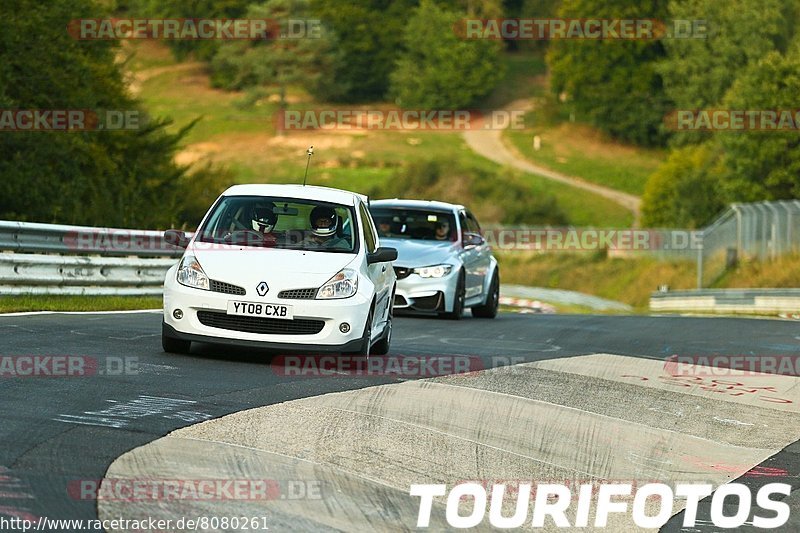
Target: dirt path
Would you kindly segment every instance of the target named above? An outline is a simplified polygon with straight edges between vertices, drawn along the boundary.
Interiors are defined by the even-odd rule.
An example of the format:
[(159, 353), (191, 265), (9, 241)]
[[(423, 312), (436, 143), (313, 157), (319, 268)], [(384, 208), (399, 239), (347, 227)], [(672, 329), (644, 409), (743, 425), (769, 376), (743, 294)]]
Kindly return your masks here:
[(158, 67), (154, 67), (139, 71), (132, 74), (132, 78), (129, 85), (130, 92), (134, 95), (138, 95), (141, 89), (141, 85), (146, 81), (156, 76), (169, 72), (179, 72), (195, 70), (204, 70), (206, 65), (200, 62), (187, 62), (174, 65), (169, 65)]
[[(532, 163), (504, 143), (501, 129), (471, 130), (463, 132), (464, 138), (470, 148), (480, 155), (499, 164), (512, 167), (544, 178), (588, 191), (616, 202), (632, 212), (634, 216), (634, 226), (638, 226), (640, 215), (640, 209), (641, 199), (636, 196), (607, 187), (586, 181), (580, 178), (566, 175)], [(526, 99), (513, 102), (506, 106), (505, 110), (529, 110), (532, 106), (532, 101)]]

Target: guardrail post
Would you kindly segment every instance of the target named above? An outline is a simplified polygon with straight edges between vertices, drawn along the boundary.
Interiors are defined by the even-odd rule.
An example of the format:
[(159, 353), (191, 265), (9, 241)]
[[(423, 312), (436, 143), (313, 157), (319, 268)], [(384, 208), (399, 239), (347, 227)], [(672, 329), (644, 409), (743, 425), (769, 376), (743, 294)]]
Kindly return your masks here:
[(699, 247), (698, 245), (697, 266), (697, 288), (702, 290), (703, 286), (703, 262), (704, 240), (705, 235), (703, 230), (699, 231), (700, 237), (698, 241)]

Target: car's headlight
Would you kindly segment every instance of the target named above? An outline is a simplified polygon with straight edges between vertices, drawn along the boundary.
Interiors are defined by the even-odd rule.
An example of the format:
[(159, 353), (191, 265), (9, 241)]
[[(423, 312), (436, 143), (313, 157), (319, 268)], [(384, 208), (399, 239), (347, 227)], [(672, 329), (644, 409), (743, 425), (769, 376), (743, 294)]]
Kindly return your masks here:
[(424, 267), (414, 268), (413, 272), (417, 274), (423, 278), (440, 278), (449, 274), (452, 270), (452, 265), (446, 264), (437, 265)]
[(177, 273), (177, 281), (181, 284), (186, 286), (205, 290), (209, 290), (209, 280), (199, 263), (193, 255), (185, 255), (181, 261)]
[(316, 299), (328, 299), (347, 298), (356, 294), (358, 285), (358, 277), (356, 271), (352, 269), (346, 268), (339, 272), (329, 280), (318, 290)]

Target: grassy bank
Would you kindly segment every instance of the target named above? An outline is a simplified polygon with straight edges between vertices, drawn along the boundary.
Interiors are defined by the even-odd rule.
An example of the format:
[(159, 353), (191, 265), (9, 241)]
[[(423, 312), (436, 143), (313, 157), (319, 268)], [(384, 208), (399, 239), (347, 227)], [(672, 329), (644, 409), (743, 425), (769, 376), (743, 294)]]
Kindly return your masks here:
[[(128, 63), (132, 88), (153, 117), (171, 117), (175, 122), (169, 129), (173, 131), (199, 120), (186, 139), (186, 145), (177, 158), (179, 163), (199, 165), (210, 163), (221, 169), (219, 189), (234, 183), (255, 182), (299, 182), (305, 165), (304, 149), (313, 144), (316, 152), (309, 176), (309, 183), (356, 190), (380, 197), (399, 168), (417, 160), (438, 159), (455, 168), (476, 169), (498, 175), (497, 187), (502, 188), (505, 169), (471, 152), (458, 131), (295, 130), (279, 135), (275, 127), (278, 105), (274, 97), (264, 97), (250, 102), (246, 93), (217, 90), (211, 87), (207, 70), (203, 62), (176, 62), (161, 43), (145, 42), (126, 45), (125, 53), (134, 55)], [(553, 196), (571, 224), (624, 227), (630, 225), (632, 218), (627, 211), (615, 203), (588, 192), (530, 175), (525, 175), (531, 196)], [(546, 91), (546, 68), (541, 53), (509, 53), (505, 58), (507, 68), (506, 79), (485, 103), (486, 108), (500, 107), (512, 101)], [(300, 89), (289, 90), (289, 107), (294, 110), (337, 109), (336, 105), (316, 103)], [(364, 109), (389, 109), (394, 107), (386, 102), (357, 106)], [(474, 200), (466, 195), (460, 200), (474, 206)], [(458, 190), (458, 181), (449, 184), (453, 190)]]
[[(669, 285), (671, 290), (696, 289), (696, 264), (692, 262), (661, 262), (645, 257), (629, 259), (609, 258), (597, 253), (562, 253), (540, 254), (525, 252), (502, 252), (497, 254), (500, 263), (503, 282), (517, 284), (578, 291), (626, 303), (642, 311), (647, 310), (650, 294), (663, 284)], [(720, 278), (711, 288), (787, 288), (800, 287), (800, 256), (787, 256), (770, 262), (743, 262)]]
[[(618, 143), (608, 139), (597, 131), (590, 127), (572, 123), (536, 126), (536, 111), (527, 115), (526, 125), (532, 125), (523, 130), (509, 130), (504, 133), (507, 142), (528, 160), (549, 169), (635, 195), (642, 195), (648, 178), (665, 159), (665, 152), (661, 150), (649, 150)], [(540, 150), (535, 150), (533, 144), (534, 136), (539, 136), (541, 140)]]
[(24, 296), (8, 296), (0, 297), (0, 313), (34, 311), (109, 311), (151, 309), (158, 309), (162, 307), (162, 298), (158, 296), (148, 296), (144, 297), (132, 296)]

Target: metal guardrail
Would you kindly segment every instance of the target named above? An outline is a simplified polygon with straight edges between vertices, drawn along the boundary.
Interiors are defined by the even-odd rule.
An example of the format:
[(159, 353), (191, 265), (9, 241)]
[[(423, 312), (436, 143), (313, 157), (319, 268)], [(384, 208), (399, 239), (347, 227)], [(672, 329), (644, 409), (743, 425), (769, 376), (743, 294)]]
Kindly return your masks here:
[(650, 311), (683, 312), (736, 313), (759, 314), (790, 313), (800, 312), (800, 289), (703, 289), (699, 290), (687, 290), (652, 293), (649, 304)]
[(71, 254), (90, 254), (106, 256), (169, 257), (181, 257), (183, 250), (165, 242), (162, 231), (89, 227), (22, 222), (0, 221), (0, 251)]
[(182, 254), (183, 250), (165, 242), (161, 231), (89, 227), (20, 222), (0, 221), (0, 264), (0, 295), (161, 295), (165, 273)]

